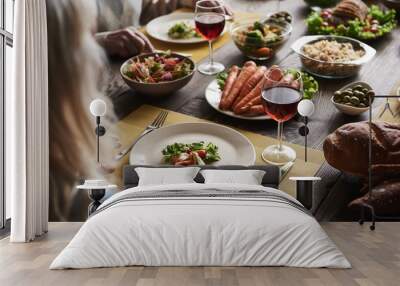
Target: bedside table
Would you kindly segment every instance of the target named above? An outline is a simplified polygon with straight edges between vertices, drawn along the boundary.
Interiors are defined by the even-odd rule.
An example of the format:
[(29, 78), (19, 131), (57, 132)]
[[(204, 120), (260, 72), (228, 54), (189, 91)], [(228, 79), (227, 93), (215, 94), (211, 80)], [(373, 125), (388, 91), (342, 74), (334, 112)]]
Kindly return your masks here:
[(77, 186), (77, 189), (83, 190), (87, 190), (91, 202), (88, 207), (88, 217), (97, 210), (97, 209), (101, 204), (101, 200), (104, 196), (107, 188), (108, 189), (113, 188), (117, 188), (117, 186), (115, 185), (111, 185), (106, 182), (103, 180), (85, 180), (85, 184)]
[(296, 196), (297, 200), (301, 203), (309, 210), (312, 208), (313, 200), (313, 185), (315, 181), (319, 181), (322, 179), (319, 177), (290, 177), (289, 180), (296, 181)]

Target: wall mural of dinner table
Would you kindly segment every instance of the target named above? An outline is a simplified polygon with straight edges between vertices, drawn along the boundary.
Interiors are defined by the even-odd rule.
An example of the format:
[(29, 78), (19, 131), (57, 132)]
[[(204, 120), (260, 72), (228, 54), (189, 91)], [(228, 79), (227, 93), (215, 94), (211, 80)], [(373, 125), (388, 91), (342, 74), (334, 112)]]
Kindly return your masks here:
[[(400, 79), (398, 74), (400, 30), (397, 25), (396, 10), (385, 6), (385, 1), (337, 0), (306, 0), (262, 1), (228, 0), (223, 1), (159, 0), (47, 0), (49, 69), (50, 141), (50, 220), (55, 221), (86, 221), (90, 201), (86, 188), (89, 183), (108, 185), (102, 200), (123, 189), (123, 166), (128, 164), (141, 165), (254, 165), (275, 164), (281, 168), (280, 190), (296, 198), (296, 182), (289, 177), (319, 177), (314, 186), (311, 212), (319, 220), (358, 221), (360, 212), (358, 203), (367, 192), (365, 173), (368, 168), (368, 111), (371, 107), (375, 134), (373, 139), (376, 165), (394, 167), (390, 182), (380, 181), (373, 189), (387, 188), (396, 200), (400, 195), (398, 180), (400, 127), (400, 103), (397, 97), (386, 99), (377, 95), (399, 95)], [(306, 121), (296, 110), (302, 100), (311, 100), (316, 110)], [(386, 203), (383, 197), (378, 208), (383, 214), (395, 217), (400, 215), (400, 207), (385, 209)], [(104, 109), (99, 116), (88, 107), (95, 98)], [(96, 137), (96, 125), (101, 122), (102, 136)], [(307, 131), (307, 150), (304, 143)]]

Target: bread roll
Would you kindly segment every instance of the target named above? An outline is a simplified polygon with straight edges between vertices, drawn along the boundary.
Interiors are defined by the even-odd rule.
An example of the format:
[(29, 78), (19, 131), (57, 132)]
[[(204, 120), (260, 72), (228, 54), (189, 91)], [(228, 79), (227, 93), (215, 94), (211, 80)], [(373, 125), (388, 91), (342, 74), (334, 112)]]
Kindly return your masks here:
[(339, 18), (346, 20), (352, 20), (357, 18), (364, 21), (367, 16), (368, 12), (368, 7), (363, 1), (359, 0), (344, 0), (340, 2), (339, 2), (337, 6), (334, 8), (333, 15)]
[(361, 197), (356, 199), (349, 204), (349, 207), (362, 207), (362, 205), (367, 204), (373, 206), (376, 214), (381, 216), (385, 216), (400, 215), (400, 179), (395, 180), (391, 180), (385, 181), (375, 186), (372, 190), (370, 198), (368, 193)]
[[(359, 122), (344, 125), (328, 136), (325, 140), (323, 147), (325, 158), (330, 165), (340, 170), (351, 174), (364, 176), (368, 176), (368, 169), (369, 139), (370, 131), (368, 122)], [(385, 122), (376, 122), (371, 124), (372, 134), (372, 169), (375, 175), (380, 176), (384, 174), (400, 174), (400, 124), (393, 124)]]

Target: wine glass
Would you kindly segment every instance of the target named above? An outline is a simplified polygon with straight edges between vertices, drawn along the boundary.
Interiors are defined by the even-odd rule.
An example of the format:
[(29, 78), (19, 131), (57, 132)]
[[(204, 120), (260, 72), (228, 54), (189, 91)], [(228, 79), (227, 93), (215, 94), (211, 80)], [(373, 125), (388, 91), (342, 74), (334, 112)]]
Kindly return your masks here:
[(218, 37), (223, 31), (225, 26), (225, 10), (222, 3), (218, 1), (214, 0), (201, 0), (196, 3), (195, 14), (195, 25), (196, 29), (200, 35), (208, 41), (209, 45), (209, 63), (204, 63), (198, 66), (198, 71), (203, 74), (210, 75), (214, 75), (224, 70), (225, 69), (224, 65), (220, 63), (214, 62), (213, 57), (213, 52), (212, 41)]
[(280, 12), (281, 0), (276, 0), (276, 13)]
[(297, 109), (298, 103), (303, 99), (303, 85), (300, 71), (292, 69), (282, 69), (277, 67), (275, 68), (271, 68), (265, 75), (265, 85), (262, 94), (262, 101), (265, 113), (278, 123), (278, 144), (276, 145), (268, 146), (262, 153), (263, 160), (274, 165), (283, 165), (296, 159), (296, 152), (288, 146), (282, 144), (283, 130), (283, 123), (293, 118), (297, 113)]

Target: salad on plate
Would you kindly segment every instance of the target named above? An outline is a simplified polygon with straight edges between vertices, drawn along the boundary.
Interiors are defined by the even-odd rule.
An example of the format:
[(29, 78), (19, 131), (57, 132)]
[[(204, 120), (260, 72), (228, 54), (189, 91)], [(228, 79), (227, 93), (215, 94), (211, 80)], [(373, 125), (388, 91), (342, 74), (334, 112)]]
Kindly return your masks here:
[(219, 161), (221, 159), (218, 150), (218, 146), (210, 142), (206, 143), (202, 141), (188, 144), (182, 143), (175, 143), (168, 145), (162, 150), (163, 160), (166, 163), (177, 166), (200, 165), (204, 165)]
[(201, 36), (191, 24), (187, 22), (183, 21), (176, 23), (169, 28), (168, 32), (168, 36), (173, 39), (183, 39), (200, 38)]

